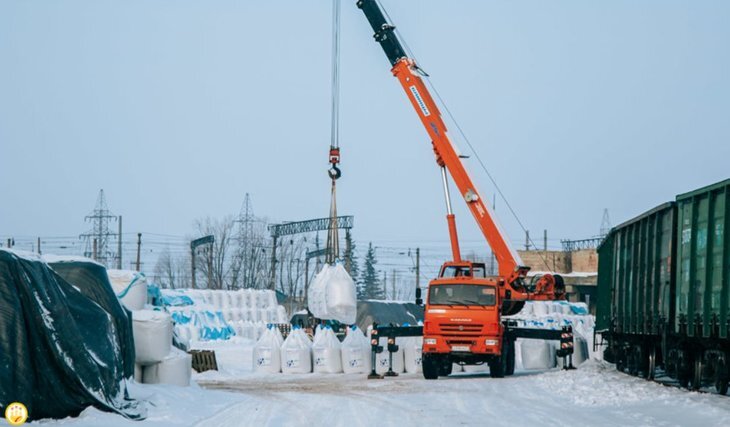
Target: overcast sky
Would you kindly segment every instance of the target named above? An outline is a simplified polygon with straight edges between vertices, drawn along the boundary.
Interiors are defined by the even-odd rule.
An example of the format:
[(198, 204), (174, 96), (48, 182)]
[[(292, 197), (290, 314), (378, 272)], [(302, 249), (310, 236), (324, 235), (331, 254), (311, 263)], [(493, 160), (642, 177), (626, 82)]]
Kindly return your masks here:
[[(246, 192), (251, 194), (256, 214), (277, 222), (327, 216), (330, 188), (326, 172), (330, 123), (331, 2), (326, 0), (194, 1), (3, 1), (0, 9), (0, 236), (77, 236), (89, 227), (82, 219), (92, 209), (99, 189), (104, 188), (112, 212), (124, 215), (125, 230), (182, 236), (191, 233), (194, 218), (238, 213)], [(680, 193), (730, 177), (730, 1), (507, 1), (381, 0), (393, 20), (527, 228), (537, 235), (548, 228), (552, 246), (562, 238), (587, 238), (598, 234), (604, 207), (615, 225)], [(447, 240), (439, 172), (427, 137), (354, 0), (342, 0), (341, 179), (338, 183), (340, 213), (356, 216), (355, 239), (396, 246), (417, 246)], [(454, 200), (462, 238), (477, 245), (482, 239), (462, 202)], [(497, 214), (514, 243), (524, 241), (522, 231), (498, 198)], [(473, 157), (466, 162), (484, 197), (491, 199), (495, 189)]]

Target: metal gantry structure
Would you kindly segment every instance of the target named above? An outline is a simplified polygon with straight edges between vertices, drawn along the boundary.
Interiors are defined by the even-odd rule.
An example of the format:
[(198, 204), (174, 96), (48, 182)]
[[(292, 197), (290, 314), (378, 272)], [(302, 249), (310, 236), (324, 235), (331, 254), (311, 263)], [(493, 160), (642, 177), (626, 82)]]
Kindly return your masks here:
[[(78, 237), (85, 242), (85, 247), (84, 256), (91, 258), (110, 268), (112, 260), (117, 267), (121, 269), (121, 218), (113, 214), (108, 208), (103, 188), (99, 192), (94, 210), (85, 217), (85, 221), (92, 224), (92, 228)], [(117, 239), (118, 247), (116, 252), (112, 251), (110, 245), (113, 239)], [(110, 228), (111, 222), (117, 222), (119, 232), (115, 233)]]

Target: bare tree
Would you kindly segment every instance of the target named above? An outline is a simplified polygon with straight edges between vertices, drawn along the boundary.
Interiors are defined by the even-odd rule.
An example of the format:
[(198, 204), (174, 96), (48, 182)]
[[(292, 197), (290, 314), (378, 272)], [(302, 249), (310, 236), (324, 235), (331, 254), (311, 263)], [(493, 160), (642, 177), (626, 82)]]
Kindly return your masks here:
[(160, 284), (163, 288), (169, 288), (173, 289), (180, 288), (186, 288), (190, 286), (190, 270), (189, 257), (185, 256), (178, 257), (174, 257), (171, 253), (168, 247), (165, 247), (159, 255), (154, 271), (155, 281)]
[(305, 254), (306, 250), (304, 238), (296, 238), (283, 242), (280, 248), (278, 264), (279, 270), (278, 290), (289, 296), (290, 300), (298, 297), (303, 287)]
[(265, 219), (257, 219), (247, 223), (238, 222), (238, 234), (235, 239), (237, 244), (232, 263), (232, 276), (231, 283), (233, 288), (251, 288), (260, 289), (268, 287), (269, 261), (267, 250), (270, 246), (267, 230), (267, 223)]
[(231, 284), (231, 271), (232, 267), (231, 250), (232, 237), (234, 225), (233, 216), (228, 215), (219, 220), (209, 217), (195, 221), (195, 228), (201, 236), (213, 235), (215, 240), (212, 246), (212, 250), (208, 255), (210, 258), (198, 262), (196, 257), (196, 270), (200, 272), (202, 276), (207, 279), (207, 289), (229, 289)]

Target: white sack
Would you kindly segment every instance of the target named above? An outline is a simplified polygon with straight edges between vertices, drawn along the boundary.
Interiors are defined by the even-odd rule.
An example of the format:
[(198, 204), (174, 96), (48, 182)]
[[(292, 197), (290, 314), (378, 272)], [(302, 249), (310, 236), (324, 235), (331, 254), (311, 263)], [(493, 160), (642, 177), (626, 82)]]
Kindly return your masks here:
[(354, 326), (347, 331), (349, 332), (341, 344), (341, 357), (343, 370), (345, 374), (360, 373), (369, 373), (371, 369), (371, 347), (368, 340), (359, 328)]
[(397, 339), (396, 343), (404, 348), (404, 366), (407, 373), (422, 373), (422, 355), (423, 337), (404, 337), (399, 344)]
[(522, 341), (521, 346), (522, 364), (524, 369), (528, 370), (539, 369), (548, 369), (553, 367), (554, 358), (550, 344), (543, 340), (527, 339)]
[(308, 297), (309, 309), (316, 318), (328, 320), (336, 320), (344, 324), (354, 324), (356, 319), (356, 291), (354, 282), (342, 265), (331, 266), (325, 263), (322, 269), (314, 278), (308, 289)]
[(132, 312), (133, 318), (133, 335), (135, 347), (136, 357), (135, 361), (140, 364), (145, 365), (161, 362), (170, 352), (172, 340), (173, 328), (173, 324), (170, 315), (164, 312), (149, 310), (138, 310)]
[(253, 354), (254, 368), (257, 372), (279, 373), (281, 368), (281, 352), (279, 342), (273, 330), (267, 329), (255, 345)]
[(312, 348), (312, 352), (314, 368), (314, 372), (319, 373), (339, 373), (343, 372), (341, 353), (341, 344), (331, 328), (327, 327), (318, 333), (314, 340)]
[[(389, 370), (389, 354), (387, 347), (387, 337), (381, 337), (378, 344), (383, 347), (383, 351), (376, 356), (376, 373), (383, 374)], [(395, 344), (399, 344), (399, 348), (397, 352), (393, 353), (392, 370), (397, 373), (403, 373), (405, 368), (403, 348), (397, 339)]]
[(192, 366), (192, 355), (173, 347), (172, 352), (159, 363), (143, 367), (143, 382), (146, 384), (168, 384), (180, 386), (189, 386), (190, 384)]
[(281, 371), (284, 373), (308, 373), (312, 372), (311, 343), (302, 329), (297, 328), (292, 330), (284, 342), (281, 347)]

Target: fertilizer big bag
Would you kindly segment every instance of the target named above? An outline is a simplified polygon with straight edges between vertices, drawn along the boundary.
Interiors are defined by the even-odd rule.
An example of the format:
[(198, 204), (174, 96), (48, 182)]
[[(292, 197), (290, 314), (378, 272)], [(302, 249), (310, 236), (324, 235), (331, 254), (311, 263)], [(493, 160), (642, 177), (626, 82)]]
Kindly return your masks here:
[(328, 326), (320, 330), (315, 336), (312, 348), (312, 353), (314, 365), (314, 372), (319, 373), (342, 373), (343, 369), (341, 355), (341, 344), (331, 328)]
[(311, 342), (301, 328), (294, 328), (281, 346), (281, 371), (284, 373), (308, 373), (312, 372)]
[(259, 340), (255, 344), (253, 357), (254, 361), (254, 367), (257, 372), (279, 373), (281, 368), (281, 362), (280, 343), (274, 330), (269, 327), (264, 333)]
[(308, 290), (308, 299), (309, 309), (316, 319), (336, 320), (344, 324), (355, 324), (357, 312), (356, 303), (356, 291), (354, 282), (342, 265), (338, 264), (333, 266), (325, 264), (323, 268), (315, 277)]
[(360, 329), (356, 326), (352, 326), (347, 335), (341, 344), (341, 360), (344, 373), (348, 374), (359, 373), (369, 373), (371, 369), (371, 346), (368, 340)]

